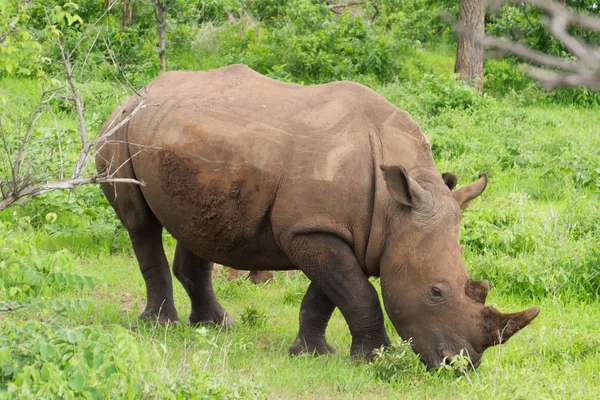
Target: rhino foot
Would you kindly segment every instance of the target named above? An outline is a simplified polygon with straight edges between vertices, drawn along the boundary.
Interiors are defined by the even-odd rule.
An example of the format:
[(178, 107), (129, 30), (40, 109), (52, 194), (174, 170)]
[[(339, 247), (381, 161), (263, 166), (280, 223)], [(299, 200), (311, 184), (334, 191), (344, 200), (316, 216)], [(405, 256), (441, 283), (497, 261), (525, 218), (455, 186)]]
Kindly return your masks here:
[(322, 355), (331, 354), (335, 353), (335, 349), (327, 343), (324, 338), (314, 339), (298, 336), (290, 348), (289, 351), (291, 355), (298, 356), (303, 354), (316, 355)]
[(387, 347), (391, 345), (391, 342), (385, 331), (381, 333), (373, 335), (367, 335), (360, 337), (353, 337), (351, 348), (351, 357), (356, 360), (372, 360), (374, 356), (373, 350), (383, 347)]
[(176, 311), (174, 310), (161, 309), (157, 310), (151, 310), (147, 308), (143, 313), (138, 316), (139, 320), (144, 323), (165, 325), (170, 324), (179, 324), (179, 319)]
[(227, 329), (231, 328), (235, 326), (235, 322), (233, 318), (228, 315), (224, 310), (223, 312), (200, 315), (199, 313), (192, 313), (189, 318), (190, 324), (193, 325), (208, 326), (212, 326), (219, 325)]

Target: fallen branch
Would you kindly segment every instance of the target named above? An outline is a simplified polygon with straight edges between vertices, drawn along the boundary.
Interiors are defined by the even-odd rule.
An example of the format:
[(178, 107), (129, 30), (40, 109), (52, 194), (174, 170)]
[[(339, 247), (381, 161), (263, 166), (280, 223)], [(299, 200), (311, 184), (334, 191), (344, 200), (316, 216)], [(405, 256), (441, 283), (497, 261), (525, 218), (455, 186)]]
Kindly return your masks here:
[(27, 307), (27, 305), (22, 305), (12, 306), (6, 302), (0, 302), (1, 307), (0, 308), (0, 312), (8, 312), (17, 310), (23, 308)]

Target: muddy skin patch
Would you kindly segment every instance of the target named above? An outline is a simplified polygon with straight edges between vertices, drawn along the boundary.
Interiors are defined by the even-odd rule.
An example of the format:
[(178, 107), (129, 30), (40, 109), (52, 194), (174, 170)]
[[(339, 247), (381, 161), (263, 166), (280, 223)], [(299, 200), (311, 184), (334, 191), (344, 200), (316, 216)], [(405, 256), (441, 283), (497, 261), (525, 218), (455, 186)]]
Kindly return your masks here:
[(172, 200), (177, 207), (187, 214), (179, 224), (178, 228), (183, 235), (183, 242), (195, 243), (196, 248), (200, 253), (208, 255), (229, 253), (234, 249), (239, 252), (245, 245), (248, 228), (248, 211), (252, 206), (253, 200), (251, 191), (245, 191), (246, 179), (253, 179), (246, 166), (238, 168), (200, 169), (193, 162), (177, 155), (174, 151), (162, 150), (159, 153), (159, 179), (163, 190)]

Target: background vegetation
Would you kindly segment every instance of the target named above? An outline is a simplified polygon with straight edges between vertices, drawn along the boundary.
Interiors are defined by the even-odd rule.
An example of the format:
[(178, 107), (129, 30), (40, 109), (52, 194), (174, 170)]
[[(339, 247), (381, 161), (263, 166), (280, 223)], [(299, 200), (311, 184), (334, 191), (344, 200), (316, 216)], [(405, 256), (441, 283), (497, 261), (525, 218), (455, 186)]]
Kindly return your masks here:
[[(504, 345), (487, 351), (480, 369), (468, 373), (458, 361), (447, 370), (427, 372), (402, 342), (373, 364), (354, 364), (348, 356), (351, 335), (337, 310), (328, 329), (328, 340), (339, 352), (332, 357), (290, 358), (286, 351), (296, 334), (299, 305), (309, 281), (300, 273), (277, 273), (271, 282), (256, 287), (244, 279), (228, 281), (219, 272), (214, 280), (218, 297), (239, 323), (231, 331), (186, 326), (148, 327), (136, 322), (145, 298), (144, 286), (126, 234), (97, 186), (83, 186), (75, 192), (53, 192), (0, 213), (0, 308), (13, 311), (0, 312), (0, 397), (17, 398), (342, 398), (596, 398), (600, 388), (600, 238), (598, 224), (600, 217), (600, 94), (582, 89), (544, 90), (520, 72), (514, 59), (486, 59), (484, 96), (457, 81), (453, 73), (455, 43), (450, 22), (457, 12), (457, 3), (437, 0), (377, 1), (378, 10), (367, 4), (334, 12), (323, 0), (226, 0), (190, 1), (165, 1), (167, 13), (167, 69), (207, 69), (240, 62), (274, 78), (308, 84), (347, 78), (368, 85), (412, 115), (430, 138), (439, 171), (453, 171), (466, 184), (484, 170), (491, 181), (485, 193), (463, 214), (462, 235), (465, 262), (473, 279), (489, 279), (492, 286), (489, 302), (508, 312), (538, 303), (543, 310), (535, 322)], [(74, 4), (53, 0), (42, 2), (0, 2), (0, 19), (18, 27), (0, 46), (0, 120), (4, 134), (3, 150), (16, 149), (42, 91), (64, 79), (55, 42), (58, 35), (70, 50), (80, 43), (72, 61), (89, 132), (96, 132), (109, 113), (129, 95), (120, 70), (136, 88), (159, 74), (153, 1), (135, 1), (135, 19), (123, 27), (121, 2), (107, 13), (104, 1), (81, 1)], [(29, 148), (29, 167), (42, 180), (60, 167), (68, 171), (77, 155), (78, 132), (70, 101), (54, 96), (36, 122)], [(487, 31), (521, 39), (535, 48), (560, 56), (564, 50), (541, 29), (538, 13), (528, 7), (510, 6), (488, 17)], [(0, 150), (0, 178), (5, 184), (10, 177), (8, 153)], [(176, 301), (182, 317), (190, 311), (183, 289), (176, 283)], [(596, 2), (582, 1), (568, 4), (598, 14)], [(171, 258), (175, 241), (165, 232), (165, 242)], [(389, 335), (398, 338), (388, 320)], [(95, 30), (79, 41), (92, 25)]]

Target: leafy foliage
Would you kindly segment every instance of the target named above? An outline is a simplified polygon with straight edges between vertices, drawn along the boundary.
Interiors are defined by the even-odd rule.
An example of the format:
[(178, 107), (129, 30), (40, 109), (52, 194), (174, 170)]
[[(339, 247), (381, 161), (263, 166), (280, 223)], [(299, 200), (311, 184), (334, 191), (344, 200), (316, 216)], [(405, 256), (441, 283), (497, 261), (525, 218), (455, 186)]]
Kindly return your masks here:
[[(514, 59), (486, 60), (486, 94), (482, 97), (454, 78), (452, 33), (438, 13), (442, 7), (455, 14), (458, 3), (441, 0), (378, 0), (379, 14), (367, 3), (334, 14), (322, 0), (168, 1), (168, 68), (206, 69), (239, 61), (280, 80), (311, 83), (347, 78), (367, 84), (414, 117), (430, 138), (439, 171), (451, 170), (464, 184), (486, 171), (491, 181), (486, 193), (463, 213), (461, 240), (466, 247), (464, 258), (472, 277), (491, 281), (490, 301), (516, 310), (536, 299), (542, 302), (542, 314), (535, 323), (507, 345), (488, 351), (482, 367), (475, 375), (465, 372), (468, 360), (459, 354), (436, 374), (428, 373), (404, 341), (378, 353), (374, 362), (359, 367), (349, 362), (345, 350), (351, 343), (342, 315), (336, 310), (327, 333), (339, 355), (314, 359), (291, 359), (284, 354), (297, 329), (297, 311), (309, 281), (305, 277), (277, 275), (269, 284), (258, 287), (245, 280), (214, 279), (217, 295), (240, 323), (229, 332), (183, 326), (160, 328), (133, 324), (145, 292), (127, 234), (97, 187), (85, 187), (72, 194), (55, 192), (0, 214), (0, 301), (25, 309), (0, 314), (0, 397), (169, 398), (264, 398), (271, 389), (276, 397), (395, 397), (399, 392), (411, 397), (534, 397), (542, 393), (561, 398), (596, 398), (599, 354), (597, 305), (600, 288), (599, 194), (600, 176), (598, 93), (582, 90), (544, 91), (518, 70)], [(4, 150), (16, 151), (36, 98), (62, 71), (44, 58), (59, 58), (52, 38), (60, 37), (70, 50), (80, 41), (83, 32), (104, 13), (104, 2), (88, 0), (72, 3), (31, 1), (25, 10), (17, 1), (0, 2), (1, 36), (13, 22), (17, 27), (0, 46), (0, 120), (6, 136), (0, 152), (0, 177), (11, 178)], [(81, 41), (73, 61), (90, 132), (96, 132), (106, 117), (127, 95), (112, 83), (120, 68), (136, 87), (159, 74), (152, 2), (136, 1), (136, 20), (121, 27), (121, 7), (117, 6)], [(77, 135), (68, 100), (54, 97), (33, 131), (28, 167), (44, 178), (55, 168), (71, 169)], [(561, 50), (541, 31), (537, 14), (516, 6), (488, 19), (488, 32), (508, 35), (516, 23), (530, 45), (561, 55)], [(182, 288), (175, 284), (178, 307), (188, 303)], [(165, 233), (166, 251), (172, 253), (176, 241)], [(112, 63), (111, 51), (120, 64)]]
[(392, 382), (405, 374), (425, 373), (425, 367), (420, 361), (418, 356), (412, 351), (410, 341), (405, 342), (398, 338), (396, 343), (386, 348), (374, 349), (374, 360), (369, 363), (368, 368), (369, 372), (375, 379), (386, 382)]
[(263, 391), (255, 385), (243, 382), (225, 386), (199, 367), (200, 361), (196, 356), (188, 366), (192, 371), (184, 377), (168, 373), (158, 376), (152, 368), (154, 362), (160, 362), (161, 346), (157, 345), (149, 351), (142, 347), (138, 339), (123, 327), (117, 326), (102, 328), (84, 326), (72, 329), (59, 326), (49, 326), (33, 320), (26, 323), (0, 327), (0, 388), (10, 398), (31, 398), (48, 397), (105, 399), (110, 398), (125, 398), (130, 399), (149, 396), (163, 399), (202, 398), (236, 399), (241, 398), (263, 398)]

